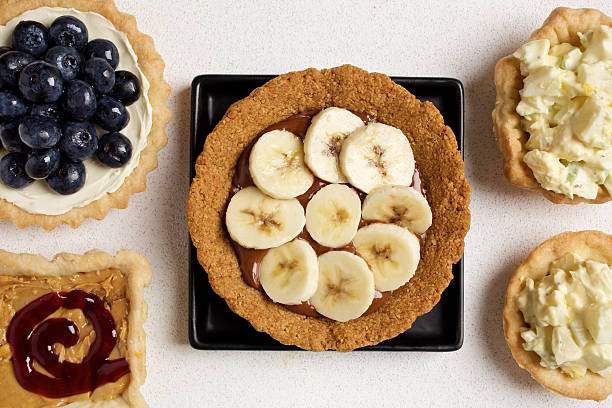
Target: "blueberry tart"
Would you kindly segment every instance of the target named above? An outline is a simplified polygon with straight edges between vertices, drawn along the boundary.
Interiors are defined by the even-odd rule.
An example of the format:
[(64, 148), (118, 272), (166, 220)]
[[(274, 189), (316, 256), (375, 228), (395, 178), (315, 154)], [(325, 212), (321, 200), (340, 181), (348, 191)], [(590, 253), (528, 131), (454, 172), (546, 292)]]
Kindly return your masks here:
[(234, 312), (248, 320), (255, 329), (268, 333), (280, 342), (311, 350), (349, 350), (379, 343), (408, 329), (417, 317), (430, 311), (452, 279), (452, 265), (461, 258), (464, 237), (469, 227), (469, 188), (454, 135), (432, 103), (420, 101), (388, 77), (347, 65), (325, 70), (310, 69), (278, 76), (233, 105), (207, 139), (204, 151), (198, 159), (188, 202), (188, 224), (197, 253), (212, 286)]
[(146, 190), (146, 175), (157, 167), (157, 152), (168, 142), (165, 128), (171, 117), (166, 105), (171, 90), (163, 78), (164, 63), (156, 51), (150, 37), (139, 32), (134, 18), (119, 11), (112, 1), (61, 0), (48, 3), (40, 1), (10, 2), (0, 10), (0, 158), (0, 219), (10, 220), (19, 227), (37, 225), (49, 230), (64, 223), (77, 228), (86, 218), (103, 219), (111, 208), (126, 208), (131, 194)]
[(17, 254), (0, 251), (0, 385), (3, 391), (0, 408), (89, 407), (147, 408), (140, 389), (146, 378), (145, 364), (146, 340), (143, 326), (148, 315), (143, 291), (151, 279), (150, 265), (144, 257), (134, 252), (122, 251), (115, 256), (99, 251), (91, 251), (83, 255), (62, 253), (49, 260), (37, 255)]
[(559, 8), (554, 10), (541, 27), (532, 34), (527, 42), (511, 55), (503, 58), (497, 64), (495, 70), (496, 102), (493, 114), (494, 129), (504, 160), (504, 172), (509, 181), (516, 186), (541, 193), (550, 201), (557, 204), (604, 203), (612, 200), (612, 47), (612, 18), (597, 10)]

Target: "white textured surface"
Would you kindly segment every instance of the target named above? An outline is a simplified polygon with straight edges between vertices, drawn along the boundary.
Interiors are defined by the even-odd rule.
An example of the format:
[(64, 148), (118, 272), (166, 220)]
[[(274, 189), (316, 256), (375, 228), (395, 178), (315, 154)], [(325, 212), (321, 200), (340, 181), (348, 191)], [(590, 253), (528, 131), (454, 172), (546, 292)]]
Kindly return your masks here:
[[(162, 152), (159, 170), (150, 176), (148, 192), (133, 197), (128, 210), (114, 211), (102, 222), (89, 221), (78, 230), (61, 228), (49, 234), (37, 229), (18, 231), (8, 222), (0, 225), (4, 250), (39, 252), (48, 256), (64, 250), (79, 252), (95, 247), (110, 251), (128, 248), (146, 253), (155, 268), (155, 277), (146, 295), (150, 308), (148, 331), (148, 379), (143, 391), (152, 408), (195, 407), (245, 407), (477, 406), (490, 407), (593, 406), (557, 397), (544, 391), (513, 363), (501, 335), (501, 301), (507, 277), (535, 244), (560, 231), (596, 228), (612, 233), (611, 204), (598, 207), (553, 206), (539, 196), (514, 189), (502, 178), (499, 155), (491, 133), (490, 115), (494, 99), (492, 80), (494, 61), (516, 49), (559, 2), (534, 0), (437, 2), (409, 1), (304, 1), (268, 0), (264, 2), (193, 1), (176, 0), (162, 4), (148, 0), (119, 1), (120, 8), (137, 16), (141, 30), (152, 35), (167, 64), (166, 76), (175, 91), (170, 102), (176, 119), (170, 129), (170, 145)], [(472, 228), (467, 239), (465, 273), (465, 342), (461, 351), (445, 354), (403, 353), (349, 353), (204, 352), (192, 350), (187, 343), (187, 243), (183, 209), (188, 183), (189, 87), (193, 76), (205, 73), (277, 73), (309, 67), (327, 67), (348, 63), (393, 75), (418, 76), (451, 76), (462, 80), (466, 90), (466, 171), (472, 186)], [(566, 1), (564, 5), (588, 5), (612, 13), (609, 0), (587, 2)]]

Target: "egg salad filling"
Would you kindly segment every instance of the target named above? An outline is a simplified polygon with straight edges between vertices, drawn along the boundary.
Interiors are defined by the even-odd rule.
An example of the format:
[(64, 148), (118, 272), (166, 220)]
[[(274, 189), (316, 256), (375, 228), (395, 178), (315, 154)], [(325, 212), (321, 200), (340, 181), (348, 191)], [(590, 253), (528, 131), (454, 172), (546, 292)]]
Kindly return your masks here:
[(524, 350), (536, 352), (540, 357), (542, 366), (551, 369), (559, 368), (572, 378), (584, 377), (588, 370), (605, 377), (612, 373), (612, 265), (582, 258), (570, 252), (551, 264), (549, 274), (539, 280), (526, 279), (524, 288), (516, 301), (525, 321), (530, 327), (521, 333), (524, 343)]
[(589, 199), (597, 197), (601, 185), (612, 195), (612, 28), (604, 25), (585, 33), (578, 33), (580, 47), (565, 43), (552, 46), (547, 38), (528, 42), (513, 54), (519, 61), (524, 84), (516, 111), (523, 119), (523, 129), (530, 134), (526, 146), (528, 151), (524, 156), (524, 161), (530, 168), (539, 184), (544, 188), (571, 198), (575, 195)]

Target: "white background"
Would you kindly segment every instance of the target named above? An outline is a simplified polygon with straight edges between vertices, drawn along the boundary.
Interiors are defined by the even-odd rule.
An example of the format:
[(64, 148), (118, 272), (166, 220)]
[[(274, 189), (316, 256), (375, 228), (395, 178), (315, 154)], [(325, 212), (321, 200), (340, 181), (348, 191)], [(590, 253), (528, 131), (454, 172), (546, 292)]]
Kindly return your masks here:
[[(491, 111), (494, 105), (493, 66), (499, 58), (514, 51), (559, 3), (539, 0), (430, 2), (424, 1), (242, 1), (170, 1), (120, 0), (119, 8), (137, 16), (140, 30), (151, 35), (167, 64), (165, 76), (174, 90), (170, 102), (175, 119), (169, 129), (170, 143), (160, 155), (160, 168), (149, 176), (148, 192), (133, 197), (128, 210), (114, 210), (104, 221), (88, 221), (76, 231), (61, 227), (50, 234), (36, 228), (19, 231), (9, 223), (0, 223), (1, 247), (10, 251), (37, 252), (49, 256), (62, 251), (83, 252), (94, 247), (113, 252), (125, 247), (145, 253), (154, 266), (154, 279), (145, 296), (149, 304), (148, 339), (148, 378), (143, 391), (152, 408), (195, 407), (390, 407), (477, 406), (490, 407), (593, 406), (557, 397), (545, 391), (513, 363), (504, 341), (501, 328), (501, 304), (507, 279), (531, 248), (551, 235), (567, 230), (598, 229), (612, 233), (611, 206), (554, 206), (536, 194), (521, 191), (509, 185), (501, 175), (501, 159), (491, 131)], [(447, 76), (461, 79), (466, 89), (465, 169), (472, 187), (472, 226), (465, 245), (465, 341), (462, 349), (452, 353), (404, 353), (206, 352), (190, 349), (187, 338), (188, 244), (185, 220), (185, 200), (188, 189), (188, 152), (191, 79), (203, 73), (278, 73), (310, 67), (331, 67), (347, 63), (391, 75), (414, 76)], [(611, 1), (565, 1), (564, 6), (591, 6), (612, 14)]]

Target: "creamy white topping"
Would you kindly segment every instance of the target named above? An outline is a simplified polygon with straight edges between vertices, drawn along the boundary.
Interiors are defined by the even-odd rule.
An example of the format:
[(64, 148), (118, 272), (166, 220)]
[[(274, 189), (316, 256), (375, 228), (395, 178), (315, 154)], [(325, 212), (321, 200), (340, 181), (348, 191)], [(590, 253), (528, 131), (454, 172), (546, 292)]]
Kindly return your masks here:
[(565, 43), (552, 46), (548, 39), (532, 41), (520, 48), (513, 56), (520, 59), (524, 86), (520, 92), (521, 100), (515, 111), (524, 118), (523, 124), (530, 137), (526, 144), (528, 151), (523, 158), (543, 188), (571, 197), (575, 195), (590, 199), (597, 197), (599, 186), (604, 186), (612, 195), (612, 27), (600, 26), (587, 33), (580, 34), (581, 48)]
[[(133, 152), (131, 160), (124, 167), (117, 169), (108, 168), (100, 164), (94, 158), (84, 161), (87, 173), (85, 186), (75, 194), (64, 196), (56, 193), (49, 188), (45, 181), (36, 181), (24, 189), (16, 190), (0, 184), (0, 197), (33, 214), (58, 215), (63, 214), (74, 208), (83, 207), (120, 188), (126, 179), (138, 165), (141, 153), (147, 144), (147, 138), (152, 125), (152, 108), (148, 98), (149, 82), (138, 66), (138, 59), (126, 35), (115, 28), (110, 21), (97, 13), (77, 11), (73, 9), (44, 7), (29, 11), (11, 20), (4, 26), (0, 26), (0, 45), (10, 45), (12, 32), (19, 22), (25, 20), (35, 20), (49, 27), (56, 18), (65, 15), (78, 17), (87, 27), (90, 39), (103, 38), (112, 41), (119, 51), (120, 62), (117, 70), (128, 70), (140, 79), (142, 86), (142, 95), (139, 100), (127, 108), (131, 118), (129, 124), (121, 132), (132, 142)], [(106, 132), (98, 128), (98, 135), (102, 136)], [(0, 155), (5, 155), (4, 150)]]
[(521, 333), (525, 350), (536, 352), (541, 358), (541, 365), (551, 369), (559, 368), (571, 377), (583, 377), (588, 370), (603, 376), (612, 375), (612, 272), (611, 265), (593, 260), (583, 259), (571, 252), (551, 264), (549, 274), (536, 281), (529, 278), (525, 280), (525, 287), (518, 298), (517, 304), (530, 328)]

